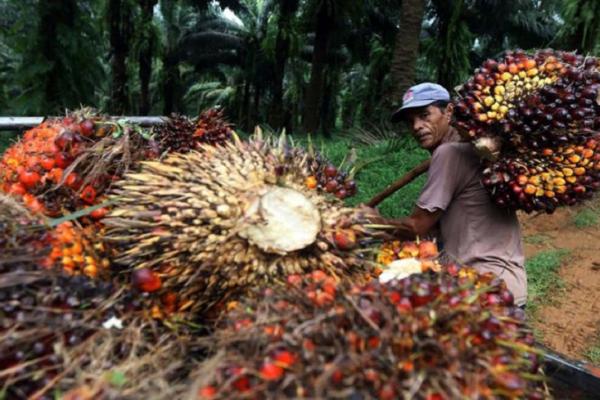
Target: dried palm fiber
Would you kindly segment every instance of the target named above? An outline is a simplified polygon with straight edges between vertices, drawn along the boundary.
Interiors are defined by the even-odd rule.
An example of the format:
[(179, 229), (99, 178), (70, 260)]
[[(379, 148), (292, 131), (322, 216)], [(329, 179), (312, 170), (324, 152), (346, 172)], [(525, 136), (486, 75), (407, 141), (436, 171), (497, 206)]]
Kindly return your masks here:
[(287, 145), (283, 135), (278, 141), (264, 141), (260, 134), (247, 142), (235, 137), (233, 142), (222, 146), (202, 146), (199, 152), (170, 155), (161, 162), (144, 162), (139, 173), (126, 175), (125, 179), (119, 182), (113, 198), (117, 205), (104, 221), (108, 227), (106, 240), (121, 251), (115, 261), (123, 266), (125, 271), (143, 275), (154, 281), (151, 290), (178, 293), (179, 299), (176, 309), (205, 309), (255, 285), (277, 281), (290, 274), (300, 273), (319, 268), (339, 278), (357, 277), (369, 272), (372, 264), (368, 246), (377, 234), (364, 226), (367, 222), (366, 210), (344, 207), (338, 199), (305, 182), (310, 175), (309, 154)]
[(7, 195), (0, 192), (0, 265), (5, 265), (18, 262), (22, 259), (33, 260), (41, 260), (48, 256), (51, 248), (51, 240), (50, 229), (45, 225), (40, 217), (32, 214), (22, 202), (12, 196)]
[(272, 287), (242, 302), (224, 318), (213, 338), (214, 356), (203, 362), (196, 373), (196, 384), (188, 394), (189, 399), (286, 398), (336, 398), (387, 399), (408, 398), (434, 400), (448, 399), (545, 398), (539, 367), (539, 352), (533, 348), (533, 335), (525, 324), (522, 310), (498, 299), (506, 289), (501, 280), (468, 268), (448, 273), (416, 275), (384, 285), (374, 282), (364, 285), (340, 285), (318, 270), (305, 277), (289, 277), (289, 286)]

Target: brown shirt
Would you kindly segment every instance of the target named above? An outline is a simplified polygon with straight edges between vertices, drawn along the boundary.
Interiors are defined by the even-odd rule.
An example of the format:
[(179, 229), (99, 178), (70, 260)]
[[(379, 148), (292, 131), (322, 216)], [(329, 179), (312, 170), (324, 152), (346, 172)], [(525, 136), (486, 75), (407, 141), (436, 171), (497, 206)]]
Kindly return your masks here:
[(440, 237), (445, 255), (450, 259), (475, 268), (483, 272), (490, 271), (504, 279), (515, 298), (515, 303), (520, 306), (526, 302), (527, 292), (527, 284), (519, 223), (515, 212), (500, 208), (494, 205), (489, 195), (480, 182), (481, 177), (479, 157), (470, 143), (449, 142), (441, 144), (433, 153), (426, 184), (417, 202), (417, 207), (433, 212), (438, 209), (444, 211), (440, 220)]

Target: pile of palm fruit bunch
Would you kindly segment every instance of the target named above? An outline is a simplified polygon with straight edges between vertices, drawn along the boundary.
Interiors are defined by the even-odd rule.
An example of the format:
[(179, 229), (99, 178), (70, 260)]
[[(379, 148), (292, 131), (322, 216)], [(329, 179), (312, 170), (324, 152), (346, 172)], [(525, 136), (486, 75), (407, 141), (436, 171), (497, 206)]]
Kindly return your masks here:
[(436, 399), (546, 398), (539, 374), (540, 355), (533, 347), (533, 334), (525, 327), (523, 311), (514, 306), (502, 281), (490, 275), (480, 275), (472, 269), (464, 268), (452, 274), (446, 272), (415, 275), (383, 285), (375, 281), (362, 285), (340, 284), (323, 272), (315, 271), (305, 276), (288, 276), (288, 286), (270, 288), (239, 304), (221, 321), (220, 328), (213, 336), (214, 352), (198, 369), (192, 395), (200, 399), (254, 398), (275, 399), (279, 398)]
[(600, 126), (600, 60), (568, 52), (549, 50), (540, 50), (531, 54), (520, 51), (510, 51), (498, 60), (487, 60), (459, 90), (455, 105), (455, 124), (468, 140), (473, 141), (477, 147), (490, 157), (485, 163), (483, 183), (498, 206), (524, 210), (553, 212), (558, 206), (573, 205), (591, 196), (600, 186), (600, 148), (598, 141)]
[(92, 277), (107, 273), (109, 262), (107, 251), (99, 237), (103, 236), (103, 226), (99, 221), (107, 214), (106, 195), (112, 185), (141, 160), (156, 159), (167, 152), (176, 151), (180, 152), (193, 150), (200, 143), (222, 144), (232, 136), (231, 126), (223, 120), (221, 112), (214, 110), (204, 111), (197, 120), (173, 115), (151, 131), (135, 125), (101, 115), (90, 109), (80, 109), (61, 118), (51, 118), (25, 133), (22, 139), (6, 150), (0, 161), (0, 191), (20, 198), (30, 210), (52, 217), (58, 217), (90, 207), (90, 211), (82, 213), (76, 222), (66, 222), (57, 226), (53, 239), (53, 249), (45, 263), (49, 266), (60, 264), (71, 273), (82, 273)]
[[(38, 126), (26, 132), (21, 140), (6, 150), (0, 162), (0, 189), (4, 192), (19, 196), (30, 209), (41, 212), (49, 216), (57, 216), (92, 205), (101, 203), (108, 188), (137, 162), (148, 159), (156, 159), (166, 152), (173, 151), (182, 152), (192, 150), (200, 143), (224, 143), (231, 135), (232, 131), (228, 123), (223, 120), (220, 112), (212, 110), (204, 111), (197, 120), (176, 116), (166, 119), (164, 124), (150, 131), (135, 125), (101, 115), (88, 108), (69, 113), (65, 117), (48, 119)], [(107, 211), (101, 207), (88, 215), (94, 219), (102, 218)]]
[[(85, 385), (90, 394), (89, 399), (98, 398), (112, 389), (124, 394), (140, 385), (150, 393), (173, 385), (186, 370), (182, 367), (195, 355), (192, 343), (197, 335), (187, 326), (172, 327), (154, 322), (151, 300), (139, 290), (116, 286), (108, 281), (66, 274), (61, 270), (51, 270), (40, 268), (52, 248), (52, 231), (39, 216), (33, 214), (13, 197), (0, 194), (0, 397), (8, 399), (52, 399), (72, 388)], [(119, 374), (123, 374), (117, 388), (111, 388)]]
[(250, 140), (244, 142), (236, 136), (223, 146), (201, 145), (196, 152), (170, 154), (160, 161), (141, 162), (139, 172), (126, 174), (123, 179), (115, 183), (114, 198), (116, 205), (103, 221), (107, 228), (105, 240), (117, 253), (114, 269), (121, 276), (129, 277), (136, 286), (167, 301), (166, 310), (194, 312), (218, 309), (250, 288), (264, 284), (273, 284), (284, 280), (286, 276), (321, 269), (340, 279), (359, 279), (367, 277), (375, 264), (369, 247), (381, 233), (368, 228), (370, 214), (365, 209), (345, 207), (337, 197), (306, 181), (313, 175), (314, 157), (310, 152), (290, 145), (283, 135), (277, 138), (265, 138), (259, 130)]

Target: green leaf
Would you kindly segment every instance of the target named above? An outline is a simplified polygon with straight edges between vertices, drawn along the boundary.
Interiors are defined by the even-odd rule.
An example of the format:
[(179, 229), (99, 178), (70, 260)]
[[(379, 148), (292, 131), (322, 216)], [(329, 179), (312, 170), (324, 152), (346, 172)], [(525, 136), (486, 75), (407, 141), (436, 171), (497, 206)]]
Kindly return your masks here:
[(98, 209), (112, 205), (116, 203), (116, 200), (108, 200), (104, 202), (93, 206), (85, 208), (59, 218), (52, 219), (48, 219), (48, 224), (50, 227), (54, 227), (64, 222), (75, 220), (83, 216), (89, 215), (89, 214)]
[(107, 379), (110, 385), (116, 387), (120, 387), (124, 386), (127, 382), (127, 379), (124, 373), (120, 371), (112, 371), (107, 373)]

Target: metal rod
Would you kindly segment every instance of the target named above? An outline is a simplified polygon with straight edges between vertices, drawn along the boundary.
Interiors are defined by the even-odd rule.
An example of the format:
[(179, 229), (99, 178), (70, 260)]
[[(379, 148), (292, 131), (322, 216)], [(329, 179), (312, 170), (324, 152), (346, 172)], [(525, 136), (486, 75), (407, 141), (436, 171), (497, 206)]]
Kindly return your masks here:
[[(47, 118), (55, 118), (53, 117), (37, 117), (39, 116), (31, 117), (8, 116), (6, 117), (0, 117), (0, 131), (29, 129), (38, 125)], [(129, 123), (137, 124), (141, 126), (153, 126), (163, 124), (165, 117), (157, 116), (113, 116), (112, 118), (119, 120), (123, 120)]]

